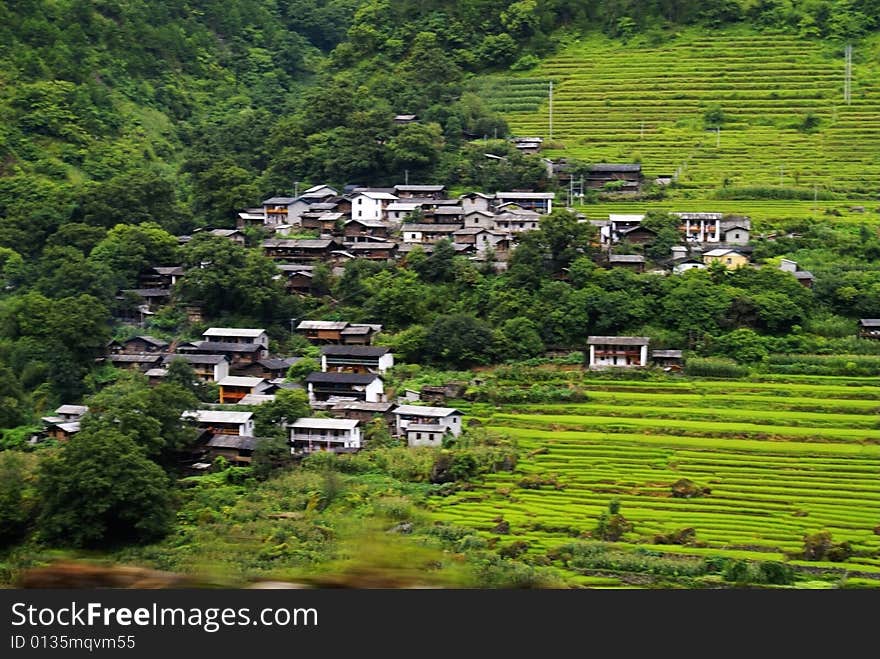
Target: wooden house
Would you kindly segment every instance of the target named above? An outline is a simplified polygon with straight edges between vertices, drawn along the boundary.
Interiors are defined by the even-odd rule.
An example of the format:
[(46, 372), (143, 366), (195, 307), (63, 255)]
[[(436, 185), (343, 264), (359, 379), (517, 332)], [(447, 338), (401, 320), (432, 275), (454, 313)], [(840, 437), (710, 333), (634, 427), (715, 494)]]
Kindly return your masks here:
[(112, 340), (108, 345), (108, 351), (112, 354), (144, 354), (165, 352), (168, 348), (168, 342), (148, 335), (143, 335), (124, 340)]
[(383, 402), (385, 398), (383, 381), (378, 375), (367, 373), (316, 372), (309, 375), (305, 380), (308, 390), (310, 402), (320, 402), (327, 401), (330, 397), (347, 398), (369, 402)]
[(323, 372), (364, 373), (384, 373), (394, 366), (394, 358), (389, 348), (378, 346), (350, 345), (324, 345), (321, 350), (321, 364)]
[(859, 320), (859, 337), (867, 339), (880, 339), (880, 319), (872, 319), (864, 318)]
[(212, 460), (222, 456), (232, 464), (238, 466), (247, 466), (251, 464), (254, 451), (259, 440), (251, 436), (221, 434), (214, 434), (205, 445), (207, 459)]
[(641, 188), (643, 177), (641, 164), (635, 163), (625, 163), (621, 164), (609, 163), (597, 163), (589, 166), (589, 171), (584, 180), (586, 189), (593, 190), (631, 192), (638, 192)]
[(265, 391), (269, 383), (264, 378), (256, 377), (232, 376), (227, 376), (218, 382), (219, 388), (219, 402), (222, 404), (233, 404), (237, 403), (246, 396), (252, 394), (259, 394)]

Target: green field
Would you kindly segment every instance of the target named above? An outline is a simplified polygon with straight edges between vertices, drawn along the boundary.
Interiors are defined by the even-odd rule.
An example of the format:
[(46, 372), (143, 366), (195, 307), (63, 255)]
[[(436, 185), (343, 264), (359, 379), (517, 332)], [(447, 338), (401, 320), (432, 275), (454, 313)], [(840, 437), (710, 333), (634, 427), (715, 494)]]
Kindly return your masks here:
[[(658, 381), (652, 382), (587, 380), (588, 403), (504, 405), (487, 414), (485, 405), (470, 409), (490, 429), (516, 438), (523, 456), (515, 472), (493, 474), (470, 490), (434, 500), (432, 513), (438, 520), (475, 529), (487, 538), (499, 537), (494, 528), (500, 516), (510, 524), (510, 535), (499, 538), (503, 543), (524, 539), (536, 555), (570, 542), (591, 529), (612, 498), (621, 501), (621, 511), (635, 526), (624, 545), (695, 556), (715, 555), (763, 560), (785, 560), (785, 553), (801, 551), (805, 534), (828, 529), (836, 542), (849, 541), (857, 554), (844, 563), (813, 563), (791, 560), (794, 565), (835, 568), (880, 578), (880, 427), (877, 414), (880, 385), (851, 387), (835, 384), (775, 385), (771, 383)], [(655, 535), (693, 527), (700, 545), (655, 545)], [(693, 499), (672, 497), (670, 485), (683, 478), (711, 491)], [(536, 490), (519, 484), (527, 476), (540, 476), (546, 483)]]
[[(484, 84), (485, 96), (494, 108), (504, 113), (514, 134), (549, 136), (548, 82), (554, 81), (553, 135), (545, 155), (571, 157), (591, 162), (641, 162), (647, 177), (678, 174), (679, 193), (698, 192), (692, 198), (711, 198), (711, 191), (722, 187), (781, 186), (836, 193), (843, 199), (874, 197), (880, 189), (880, 82), (874, 65), (876, 45), (870, 41), (857, 43), (854, 52), (854, 78), (851, 104), (843, 100), (844, 70), (843, 45), (793, 36), (728, 29), (708, 35), (686, 29), (655, 46), (642, 41), (623, 43), (597, 34), (575, 39), (532, 71), (511, 78), (489, 79)], [(775, 202), (747, 211), (759, 215), (815, 213), (812, 199), (796, 203)], [(704, 113), (713, 106), (720, 106), (725, 116), (719, 139), (714, 130), (707, 130)], [(720, 201), (717, 210), (741, 210), (742, 204)], [(806, 130), (802, 124), (808, 114), (818, 120), (818, 126)], [(676, 210), (707, 210), (705, 203), (694, 207), (684, 204)], [(820, 201), (819, 209), (839, 207)]]

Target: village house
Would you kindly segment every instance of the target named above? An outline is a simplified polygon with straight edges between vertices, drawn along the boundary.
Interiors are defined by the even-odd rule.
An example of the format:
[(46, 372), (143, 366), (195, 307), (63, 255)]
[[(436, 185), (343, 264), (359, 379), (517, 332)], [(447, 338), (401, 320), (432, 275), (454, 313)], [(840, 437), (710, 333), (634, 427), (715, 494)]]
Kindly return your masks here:
[(311, 294), (313, 289), (313, 277), (314, 265), (292, 264), (286, 264), (278, 263), (277, 266), (280, 272), (279, 278), (283, 278), (285, 289), (290, 293), (295, 293), (304, 295)]
[(187, 363), (193, 370), (197, 378), (203, 382), (218, 382), (229, 375), (230, 362), (226, 355), (220, 354), (200, 354), (177, 353), (167, 355), (163, 358), (163, 362), (166, 368), (173, 360), (181, 360)]
[(519, 152), (528, 155), (535, 155), (539, 153), (542, 147), (543, 138), (539, 137), (518, 137), (513, 139), (514, 146)]
[(385, 192), (371, 192), (356, 192), (351, 197), (352, 206), (351, 215), (351, 219), (361, 219), (366, 220), (381, 221), (385, 214), (386, 207), (391, 203), (398, 201), (398, 197), (392, 194)]
[(383, 220), (397, 224), (401, 223), (407, 218), (417, 212), (422, 213), (422, 205), (419, 203), (405, 202), (400, 201), (388, 204), (385, 209)]
[(393, 428), (395, 419), (393, 414), (394, 404), (390, 402), (369, 403), (360, 401), (345, 401), (334, 404), (328, 411), (334, 418), (340, 418), (358, 420), (364, 425), (376, 418), (381, 418), (385, 421), (389, 428)]
[(444, 238), (452, 239), (453, 233), (461, 228), (461, 224), (424, 224), (408, 223), (401, 226), (401, 234), (404, 243), (414, 244), (435, 243)]
[(702, 260), (695, 258), (687, 258), (676, 261), (672, 268), (673, 274), (681, 274), (689, 270), (696, 269), (705, 269), (706, 267)]
[(495, 196), (476, 191), (460, 195), (459, 201), (466, 215), (471, 212), (476, 211), (490, 212), (494, 209)]
[(340, 212), (335, 212), (324, 210), (311, 210), (302, 214), (300, 220), (302, 229), (316, 230), (321, 234), (332, 234), (337, 232), (337, 227), (344, 222), (345, 215)]
[(393, 123), (399, 125), (405, 125), (413, 123), (418, 121), (418, 116), (415, 114), (396, 114), (393, 119)]
[(235, 466), (247, 466), (251, 464), (254, 451), (259, 440), (254, 437), (223, 434), (214, 434), (205, 445), (206, 451), (206, 459), (213, 460), (219, 457), (223, 457)]
[(88, 406), (66, 404), (59, 407), (55, 410), (52, 416), (47, 416), (42, 418), (43, 426), (43, 435), (50, 438), (61, 441), (67, 440), (80, 431), (80, 422), (82, 418), (88, 411)]
[(236, 228), (240, 230), (256, 226), (264, 226), (266, 223), (266, 215), (263, 208), (250, 208), (239, 212), (236, 215)]
[(268, 350), (269, 340), (266, 330), (261, 328), (235, 328), (213, 327), (203, 332), (202, 336), (210, 342), (252, 344), (257, 344), (262, 346)]
[(870, 339), (880, 339), (880, 319), (870, 319), (864, 318), (859, 320), (859, 332), (858, 336), (861, 338)]
[(384, 373), (394, 366), (394, 358), (389, 348), (377, 346), (345, 345), (326, 345), (321, 348), (321, 366), (323, 372), (370, 373)]
[(646, 263), (646, 258), (642, 255), (631, 255), (609, 254), (607, 261), (608, 268), (621, 267), (626, 268), (638, 273), (644, 272)]
[(510, 247), (510, 236), (504, 233), (479, 227), (474, 228), (467, 228), (456, 231), (453, 235), (453, 239), (456, 245), (464, 245), (469, 246), (474, 253), (480, 254), (484, 254), (489, 250), (493, 250), (498, 254), (508, 252)]
[(342, 344), (347, 345), (370, 345), (374, 337), (382, 331), (382, 324), (375, 324), (351, 323), (344, 329), (340, 333)]
[(635, 228), (640, 226), (645, 217), (645, 214), (609, 214), (608, 221), (595, 221), (591, 223), (599, 227), (600, 243), (604, 245), (614, 244), (620, 241), (627, 232)]
[(331, 397), (346, 398), (368, 402), (383, 402), (385, 398), (383, 381), (378, 375), (369, 373), (314, 372), (310, 374), (305, 381), (307, 386), (310, 403), (325, 402)]
[(397, 243), (392, 241), (374, 241), (372, 242), (356, 242), (345, 245), (346, 251), (356, 258), (377, 261), (389, 261), (394, 259), (398, 248)]
[(721, 242), (721, 224), (723, 217), (723, 213), (707, 212), (677, 212), (671, 214), (681, 221), (680, 230), (684, 235), (686, 242), (700, 243)]
[(610, 367), (644, 367), (648, 365), (648, 347), (650, 339), (646, 337), (612, 336), (589, 336), (587, 341), (588, 347), (588, 369), (600, 369)]
[(668, 371), (681, 371), (684, 363), (682, 350), (658, 350), (651, 350), (651, 360), (654, 365)]
[(278, 260), (288, 260), (305, 262), (324, 261), (330, 257), (331, 251), (341, 246), (339, 242), (331, 238), (322, 239), (270, 239), (263, 241), (261, 246), (266, 257)]
[(237, 405), (244, 406), (255, 406), (276, 400), (276, 394), (247, 394), (236, 403)]
[(495, 193), (495, 197), (496, 203), (499, 207), (511, 203), (515, 204), (521, 208), (527, 210), (531, 210), (541, 214), (548, 214), (552, 212), (552, 205), (555, 198), (555, 194), (551, 192), (504, 191)]
[(136, 289), (124, 289), (119, 291), (131, 300), (135, 300), (137, 304), (142, 305), (148, 312), (155, 312), (161, 307), (169, 303), (171, 299), (171, 290), (167, 288), (140, 288)]
[(269, 384), (264, 378), (237, 376), (228, 376), (218, 382), (219, 388), (219, 402), (222, 404), (235, 404), (249, 394), (259, 394), (264, 392), (268, 388)]
[(749, 258), (741, 252), (734, 249), (722, 248), (717, 248), (704, 253), (703, 256), (703, 262), (708, 266), (714, 263), (718, 263), (729, 269), (734, 269), (749, 265)]
[(311, 342), (317, 344), (339, 344), (343, 343), (342, 331), (348, 327), (349, 323), (345, 321), (319, 321), (305, 320), (300, 322), (296, 328), (297, 332), (301, 333)]
[(465, 214), (463, 207), (458, 205), (441, 205), (425, 211), (425, 223), (442, 224), (463, 223)]
[(48, 437), (60, 441), (67, 441), (81, 430), (80, 421), (57, 422), (51, 422), (46, 424), (44, 428), (44, 434)]
[(163, 358), (161, 354), (153, 353), (131, 354), (109, 354), (106, 359), (115, 367), (121, 369), (145, 371), (159, 366)]
[(813, 284), (814, 278), (811, 272), (802, 270), (799, 270), (797, 263), (789, 259), (785, 259), (781, 259), (779, 268), (784, 271), (792, 274), (798, 281), (802, 285), (808, 288), (811, 288)]
[(362, 442), (360, 424), (359, 420), (349, 419), (334, 419), (310, 417), (297, 419), (294, 423), (288, 425), (289, 433), (289, 444), (293, 455), (307, 454), (317, 451), (344, 452), (349, 451), (355, 451), (361, 448)]
[(234, 343), (214, 341), (200, 341), (195, 343), (193, 348), (186, 346), (178, 346), (178, 353), (190, 353), (225, 356), (229, 360), (231, 368), (238, 368), (246, 366), (264, 358), (268, 355), (268, 351), (261, 343)]
[(155, 266), (147, 269), (139, 275), (138, 282), (138, 287), (142, 289), (169, 289), (175, 285), (184, 275), (184, 269), (180, 266)]
[(377, 240), (384, 240), (389, 238), (389, 226), (383, 221), (372, 220), (350, 219), (345, 222), (343, 230), (343, 236), (345, 243), (362, 242), (371, 242)]
[(290, 357), (286, 358), (267, 358), (261, 359), (239, 370), (241, 375), (252, 377), (264, 378), (268, 380), (272, 380), (280, 378), (285, 378), (290, 367), (302, 359), (298, 357)]
[(589, 171), (585, 178), (585, 187), (590, 190), (631, 192), (638, 192), (642, 186), (643, 177), (641, 164), (629, 164), (597, 163), (589, 166)]
[(749, 218), (743, 217), (722, 221), (720, 227), (722, 243), (730, 245), (744, 245), (748, 244), (750, 239), (751, 223)]
[(458, 437), (462, 431), (462, 425), (463, 414), (458, 410), (453, 408), (412, 405), (400, 405), (393, 412), (396, 418), (396, 434), (400, 437), (405, 437), (410, 446), (440, 446), (443, 438), (447, 433)]
[(231, 242), (244, 247), (246, 243), (246, 238), (243, 232), (237, 229), (215, 229), (207, 231), (210, 235), (229, 239)]
[(495, 219), (495, 214), (488, 211), (478, 210), (472, 210), (465, 213), (463, 224), (465, 228), (480, 228), (491, 229)]
[(499, 232), (503, 232), (507, 234), (514, 234), (538, 229), (540, 226), (540, 213), (515, 206), (506, 206), (504, 211), (494, 217), (492, 224), (492, 229)]
[(394, 185), (395, 195), (400, 199), (424, 198), (439, 199), (446, 199), (446, 185), (406, 185)]
[(299, 216), (308, 209), (309, 203), (298, 198), (277, 196), (264, 200), (262, 204), (265, 224), (269, 227), (274, 227), (280, 225), (298, 223)]
[(199, 409), (184, 412), (180, 417), (185, 420), (192, 420), (198, 429), (206, 430), (214, 434), (221, 434), (253, 437), (254, 429), (253, 413), (242, 411), (212, 410)]
[(168, 347), (168, 342), (148, 335), (143, 335), (124, 340), (113, 340), (108, 343), (108, 351), (112, 354), (138, 354), (164, 352)]

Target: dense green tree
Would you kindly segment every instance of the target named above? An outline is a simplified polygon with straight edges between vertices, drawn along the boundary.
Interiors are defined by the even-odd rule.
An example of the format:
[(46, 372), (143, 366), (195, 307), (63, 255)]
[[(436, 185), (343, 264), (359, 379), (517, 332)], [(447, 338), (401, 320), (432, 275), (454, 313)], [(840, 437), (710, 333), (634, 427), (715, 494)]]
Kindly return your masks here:
[(144, 542), (157, 539), (167, 531), (172, 520), (170, 481), (161, 468), (147, 458), (142, 448), (128, 435), (113, 427), (85, 427), (53, 455), (47, 457), (41, 462), (38, 489), (41, 508), (38, 526), (41, 537), (50, 542), (62, 545), (93, 547), (132, 542)]
[(35, 493), (37, 459), (35, 455), (14, 451), (1, 451), (0, 456), (0, 548), (20, 539), (26, 532), (35, 519), (38, 501)]
[(453, 314), (439, 317), (427, 331), (425, 351), (427, 357), (437, 363), (457, 368), (465, 368), (489, 362), (494, 348), (494, 337), (491, 328), (487, 323), (467, 314)]

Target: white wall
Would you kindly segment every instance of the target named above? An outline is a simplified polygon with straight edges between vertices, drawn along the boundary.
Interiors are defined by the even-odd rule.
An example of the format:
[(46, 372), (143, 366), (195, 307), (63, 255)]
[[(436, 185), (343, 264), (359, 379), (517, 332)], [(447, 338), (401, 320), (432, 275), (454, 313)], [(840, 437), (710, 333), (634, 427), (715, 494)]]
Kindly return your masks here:
[(411, 447), (421, 447), (425, 446), (432, 447), (438, 447), (442, 445), (443, 433), (442, 429), (438, 429), (438, 431), (429, 433), (422, 431), (418, 432), (414, 431), (407, 432), (407, 444)]

